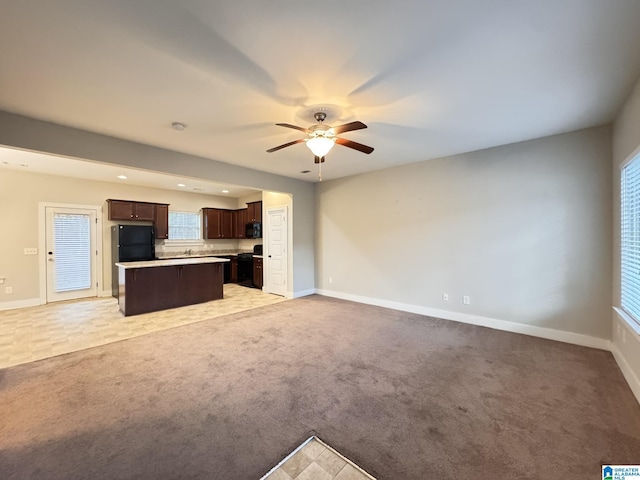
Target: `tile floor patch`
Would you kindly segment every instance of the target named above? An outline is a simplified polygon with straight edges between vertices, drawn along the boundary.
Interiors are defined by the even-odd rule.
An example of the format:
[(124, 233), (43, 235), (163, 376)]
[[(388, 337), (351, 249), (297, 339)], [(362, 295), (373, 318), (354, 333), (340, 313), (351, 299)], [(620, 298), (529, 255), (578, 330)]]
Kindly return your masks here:
[(376, 479), (316, 437), (311, 437), (289, 455), (273, 470), (259, 480), (374, 480)]
[(122, 315), (118, 308), (117, 299), (106, 297), (52, 303), (40, 306), (0, 311), (0, 369), (53, 356), (93, 347), (218, 317), (284, 301), (284, 297), (264, 293), (260, 290), (232, 284), (224, 284), (223, 299), (200, 304), (127, 317)]

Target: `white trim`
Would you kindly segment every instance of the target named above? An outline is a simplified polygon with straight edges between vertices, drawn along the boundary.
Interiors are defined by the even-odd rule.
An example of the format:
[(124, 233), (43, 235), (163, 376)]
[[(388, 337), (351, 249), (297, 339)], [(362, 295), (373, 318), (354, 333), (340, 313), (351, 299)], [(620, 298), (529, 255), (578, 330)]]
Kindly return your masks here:
[(316, 289), (309, 289), (305, 290), (296, 292), (293, 292), (292, 296), (286, 298), (298, 298), (315, 294), (316, 293)]
[(640, 324), (637, 323), (634, 318), (621, 308), (613, 306), (613, 309), (621, 320), (623, 324), (627, 326), (631, 334), (634, 334), (640, 336)]
[(205, 246), (205, 240), (178, 240), (164, 239), (163, 242), (163, 246), (168, 247), (172, 247), (193, 246)]
[(630, 155), (625, 158), (625, 159), (619, 166), (620, 171), (621, 171), (629, 164), (634, 160), (636, 156), (640, 155), (640, 144)]
[(98, 297), (111, 297), (112, 295), (112, 290), (102, 290), (98, 292)]
[(629, 386), (639, 403), (640, 403), (640, 380), (631, 367), (622, 353), (612, 341), (611, 352), (623, 375)]
[(96, 278), (97, 286), (96, 290), (98, 297), (104, 286), (103, 275), (103, 213), (102, 206), (92, 205), (82, 205), (61, 203), (43, 202), (38, 202), (38, 246), (39, 253), (38, 257), (39, 267), (39, 305), (47, 304), (47, 300), (46, 296), (47, 292), (46, 260), (46, 208), (65, 208), (89, 210), (96, 210), (96, 248), (97, 252), (96, 259)]
[(279, 468), (289, 459), (316, 437), (311, 436), (289, 454), (263, 476), (258, 480), (265, 480), (274, 472)]
[(0, 302), (0, 310), (7, 310), (30, 307), (37, 306), (42, 304), (39, 298), (33, 298), (29, 299), (19, 300), (16, 301)]
[(475, 315), (449, 311), (402, 303), (349, 294), (321, 289), (317, 289), (316, 293), (327, 296), (413, 313), (480, 326), (553, 340), (583, 346), (609, 351), (612, 349), (610, 340), (577, 333), (523, 324)]

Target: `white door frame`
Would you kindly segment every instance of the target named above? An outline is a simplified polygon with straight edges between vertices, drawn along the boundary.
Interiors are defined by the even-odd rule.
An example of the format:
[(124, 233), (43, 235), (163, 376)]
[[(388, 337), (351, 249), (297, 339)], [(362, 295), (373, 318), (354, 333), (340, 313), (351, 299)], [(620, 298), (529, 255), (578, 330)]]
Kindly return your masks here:
[(266, 248), (264, 248), (263, 275), (265, 282), (263, 290), (267, 293), (271, 293), (270, 276), (269, 271), (270, 267), (269, 254), (269, 236), (271, 229), (269, 212), (275, 210), (284, 210), (287, 219), (286, 258), (287, 265), (285, 283), (286, 281), (286, 298), (293, 298), (292, 264), (292, 255), (293, 249), (291, 248), (292, 242), (292, 225), (289, 205), (284, 204), (282, 205), (269, 205), (265, 210), (266, 221), (263, 230), (264, 243), (266, 244)]
[(102, 206), (39, 202), (38, 205), (38, 226), (39, 230), (38, 237), (39, 286), (39, 302), (42, 305), (47, 303), (47, 267), (46, 242), (46, 208), (70, 208), (96, 211), (96, 248), (97, 252), (96, 259), (96, 270), (97, 292), (98, 296), (101, 296), (103, 281), (103, 249)]

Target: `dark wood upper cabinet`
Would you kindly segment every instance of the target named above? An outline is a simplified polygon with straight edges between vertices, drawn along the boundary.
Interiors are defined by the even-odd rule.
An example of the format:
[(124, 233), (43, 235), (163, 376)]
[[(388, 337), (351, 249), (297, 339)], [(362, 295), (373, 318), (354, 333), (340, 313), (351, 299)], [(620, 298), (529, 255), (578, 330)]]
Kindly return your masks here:
[(256, 202), (251, 202), (247, 204), (247, 219), (246, 223), (262, 223), (262, 201), (258, 201)]
[(117, 200), (107, 199), (109, 210), (109, 220), (123, 220), (146, 221), (155, 221), (155, 208), (156, 204), (152, 203)]
[(229, 210), (222, 210), (221, 221), (222, 222), (221, 227), (222, 238), (234, 238), (233, 231), (233, 211)]
[(168, 239), (168, 204), (156, 204), (155, 211), (155, 217), (154, 221), (155, 227), (155, 233), (156, 239)]
[(208, 239), (233, 238), (233, 211), (229, 210), (213, 208), (203, 208), (203, 238)]
[(145, 202), (141, 202), (122, 200), (108, 199), (108, 219), (114, 221), (148, 221), (154, 223), (156, 239), (168, 239), (168, 204), (160, 204)]
[(240, 239), (246, 237), (246, 224), (248, 223), (247, 218), (247, 208), (233, 211), (234, 229), (234, 238)]
[(221, 210), (212, 208), (202, 208), (203, 216), (203, 237), (206, 239), (210, 239), (221, 238)]

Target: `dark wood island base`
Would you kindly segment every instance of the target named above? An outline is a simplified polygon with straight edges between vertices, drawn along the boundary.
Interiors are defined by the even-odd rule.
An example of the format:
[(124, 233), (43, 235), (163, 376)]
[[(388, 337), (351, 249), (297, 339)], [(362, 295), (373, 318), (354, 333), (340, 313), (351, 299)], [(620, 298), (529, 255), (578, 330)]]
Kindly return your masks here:
[(223, 263), (230, 260), (209, 257), (143, 262), (128, 262), (118, 263), (119, 281), (119, 293), (118, 297), (119, 309), (126, 316), (135, 315), (200, 303), (223, 298)]

